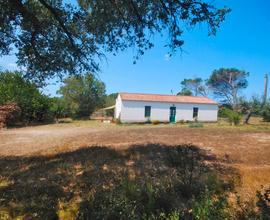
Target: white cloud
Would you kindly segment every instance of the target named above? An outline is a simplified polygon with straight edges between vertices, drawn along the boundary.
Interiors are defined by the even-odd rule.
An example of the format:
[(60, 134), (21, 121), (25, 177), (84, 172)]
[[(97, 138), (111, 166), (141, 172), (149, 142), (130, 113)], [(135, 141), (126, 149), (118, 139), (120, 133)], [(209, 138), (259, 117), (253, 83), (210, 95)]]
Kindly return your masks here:
[(167, 61), (168, 61), (172, 58), (171, 57), (169, 54), (165, 54), (164, 56), (164, 60)]
[(8, 67), (13, 69), (17, 69), (18, 67), (16, 63), (8, 63), (7, 67), (8, 65)]

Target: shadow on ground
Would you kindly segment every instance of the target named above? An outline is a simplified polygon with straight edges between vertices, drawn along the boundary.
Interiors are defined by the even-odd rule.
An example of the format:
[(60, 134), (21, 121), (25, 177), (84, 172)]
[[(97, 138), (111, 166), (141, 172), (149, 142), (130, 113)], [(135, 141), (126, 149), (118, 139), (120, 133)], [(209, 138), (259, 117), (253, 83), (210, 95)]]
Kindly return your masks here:
[(168, 146), (154, 144), (141, 146), (133, 146), (126, 150), (115, 150), (109, 147), (87, 147), (71, 152), (63, 153), (52, 156), (20, 157), (0, 157), (0, 219), (13, 219), (18, 216), (24, 219), (118, 219), (151, 219), (151, 215), (155, 220), (158, 213), (160, 219), (164, 216), (170, 215), (173, 211), (178, 210), (178, 214), (187, 219), (192, 219), (191, 208), (195, 210), (197, 202), (203, 200), (204, 196), (210, 194), (218, 197), (232, 191), (239, 182), (239, 177), (236, 171), (228, 167), (223, 166), (216, 157), (192, 145)]

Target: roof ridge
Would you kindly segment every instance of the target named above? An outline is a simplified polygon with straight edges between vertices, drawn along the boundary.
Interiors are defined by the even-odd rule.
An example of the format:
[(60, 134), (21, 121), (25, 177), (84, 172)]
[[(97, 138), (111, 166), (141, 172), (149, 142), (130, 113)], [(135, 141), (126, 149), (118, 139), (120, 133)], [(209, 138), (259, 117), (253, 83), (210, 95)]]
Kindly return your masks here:
[(121, 98), (124, 100), (150, 101), (161, 102), (171, 102), (188, 103), (207, 104), (218, 104), (218, 103), (211, 99), (207, 97), (201, 96), (186, 96), (170, 95), (160, 94), (134, 93), (122, 92), (118, 94), (123, 97)]
[(210, 99), (209, 97), (203, 96), (197, 96), (189, 95), (191, 96), (183, 95), (178, 95), (164, 94), (148, 93), (139, 93), (123, 92), (119, 92), (119, 94), (129, 94), (134, 95), (132, 94), (137, 95), (151, 95), (166, 96), (171, 96), (176, 97), (174, 96), (179, 97), (185, 97), (190, 98), (188, 97), (201, 98), (205, 98)]

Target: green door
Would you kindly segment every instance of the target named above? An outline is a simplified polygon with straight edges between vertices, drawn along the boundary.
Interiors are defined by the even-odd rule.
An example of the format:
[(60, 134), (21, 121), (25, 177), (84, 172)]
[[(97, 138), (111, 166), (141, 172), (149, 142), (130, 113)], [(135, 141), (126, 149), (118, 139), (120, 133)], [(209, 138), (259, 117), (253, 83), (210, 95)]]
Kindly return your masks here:
[(171, 123), (176, 123), (176, 107), (172, 106), (171, 108), (170, 106), (170, 115), (169, 119), (171, 120), (169, 120), (170, 122)]

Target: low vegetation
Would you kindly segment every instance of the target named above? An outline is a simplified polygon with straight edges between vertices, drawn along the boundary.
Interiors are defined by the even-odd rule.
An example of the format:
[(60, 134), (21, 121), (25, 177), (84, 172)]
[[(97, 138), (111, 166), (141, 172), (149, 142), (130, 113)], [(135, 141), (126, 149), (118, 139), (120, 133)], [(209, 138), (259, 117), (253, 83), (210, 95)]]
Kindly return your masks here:
[(105, 147), (99, 147), (83, 148), (75, 151), (48, 156), (14, 157), (5, 157), (0, 159), (0, 172), (1, 176), (0, 183), (0, 219), (118, 219), (234, 219), (250, 219), (251, 215), (255, 219), (268, 219), (270, 210), (269, 203), (269, 190), (265, 189), (257, 193), (257, 205), (247, 207), (239, 198), (235, 201), (236, 207), (230, 205), (229, 198), (239, 183), (239, 173), (235, 169), (222, 165), (214, 155), (193, 145), (169, 146), (152, 144), (143, 146), (135, 145), (126, 150), (116, 150)]
[(230, 124), (237, 125), (239, 125), (241, 120), (241, 115), (237, 112), (234, 111), (230, 109), (225, 107), (221, 107), (219, 110), (219, 116), (225, 118), (227, 118)]
[[(257, 183), (266, 184), (269, 176), (268, 162), (267, 130), (255, 130), (255, 125), (241, 125), (232, 127), (225, 121), (218, 124), (204, 124), (203, 128), (194, 129), (188, 128), (188, 124), (164, 125), (123, 125), (103, 124), (99, 122), (83, 121), (70, 121), (68, 123), (7, 130), (0, 134), (3, 146), (0, 159), (0, 212), (1, 219), (120, 219), (149, 219), (222, 219), (250, 219), (249, 215), (260, 220), (260, 215), (267, 216), (269, 204), (267, 200), (267, 187), (260, 191), (260, 184), (252, 185), (256, 179)], [(259, 188), (260, 194), (256, 197), (252, 192), (247, 190), (253, 186), (254, 192)], [(153, 144), (144, 145), (146, 139)], [(185, 143), (194, 142), (193, 146)], [(103, 147), (98, 146), (94, 143), (100, 143)], [(247, 191), (250, 196), (245, 198)], [(43, 149), (43, 153), (38, 152)]]

